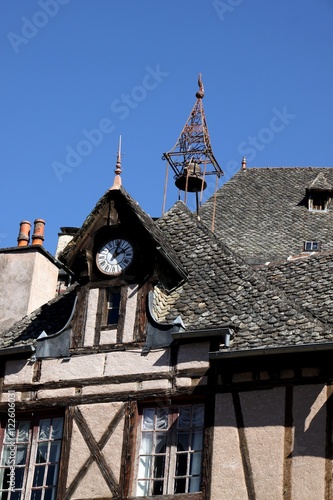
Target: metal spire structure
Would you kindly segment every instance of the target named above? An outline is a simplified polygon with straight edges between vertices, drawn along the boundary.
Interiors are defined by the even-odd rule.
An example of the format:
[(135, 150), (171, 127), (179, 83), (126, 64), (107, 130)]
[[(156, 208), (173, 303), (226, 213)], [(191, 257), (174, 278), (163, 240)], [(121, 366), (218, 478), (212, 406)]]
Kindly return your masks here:
[[(209, 175), (222, 176), (223, 172), (216, 159), (213, 153), (210, 141), (202, 100), (204, 96), (204, 89), (202, 81), (201, 74), (199, 74), (198, 83), (199, 89), (196, 93), (196, 102), (175, 145), (172, 150), (163, 154), (162, 159), (167, 161), (174, 173), (175, 184), (180, 190), (185, 191), (185, 198), (187, 192), (193, 192), (197, 193), (204, 190), (207, 186), (205, 180), (205, 176)], [(197, 202), (197, 211), (198, 209), (198, 200)]]
[(121, 136), (120, 134), (118, 147), (117, 158), (116, 167), (114, 171), (115, 172), (115, 176), (114, 180), (113, 185), (110, 189), (119, 189), (122, 183), (120, 174), (122, 173), (121, 160)]

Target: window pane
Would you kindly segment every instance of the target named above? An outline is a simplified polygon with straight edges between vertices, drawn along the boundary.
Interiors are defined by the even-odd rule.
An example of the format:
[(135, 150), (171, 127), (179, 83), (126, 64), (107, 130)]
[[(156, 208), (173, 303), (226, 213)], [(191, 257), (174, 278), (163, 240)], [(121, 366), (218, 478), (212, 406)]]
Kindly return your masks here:
[(200, 477), (191, 477), (189, 481), (189, 492), (199, 492), (200, 490)]
[(179, 428), (184, 427), (190, 427), (191, 423), (191, 407), (187, 406), (188, 407), (180, 407), (179, 412), (178, 426)]
[[(10, 500), (20, 500), (21, 498), (21, 492), (16, 491), (11, 493)], [(6, 500), (4, 499), (8, 497), (3, 497), (4, 500)]]
[(31, 496), (31, 500), (41, 500), (42, 490), (34, 490), (36, 491), (32, 491)]
[(17, 441), (20, 442), (28, 442), (29, 440), (30, 421), (20, 421), (18, 425), (18, 432)]
[(163, 408), (164, 409), (157, 409), (156, 415), (157, 415), (156, 425), (156, 429), (167, 429), (168, 427), (168, 413), (167, 409)]
[(139, 460), (139, 467), (138, 474), (138, 478), (142, 479), (143, 478), (149, 478), (150, 476), (151, 458), (153, 457), (149, 456), (141, 456)]
[(48, 468), (46, 483), (47, 486), (52, 486), (56, 484), (57, 468), (59, 468), (55, 465), (50, 465)]
[(15, 470), (15, 489), (21, 489), (23, 485), (24, 473), (24, 467), (16, 467)]
[(38, 445), (36, 460), (36, 463), (46, 463), (47, 460), (48, 444), (43, 443)]
[(52, 434), (51, 438), (54, 440), (63, 438), (62, 437), (63, 425), (63, 418), (54, 418), (52, 421)]
[(26, 461), (27, 451), (27, 446), (23, 445), (17, 445), (16, 450), (16, 455), (15, 464), (18, 465), (25, 465)]
[(167, 434), (165, 433), (157, 433), (156, 436), (156, 442), (155, 449), (155, 453), (165, 453), (166, 449), (166, 442)]
[(149, 492), (149, 481), (139, 481), (137, 485), (137, 488), (136, 495), (140, 497), (143, 496), (148, 496)]
[(192, 437), (191, 449), (194, 450), (200, 450), (202, 449), (203, 433), (202, 431), (197, 431), (199, 432), (193, 432)]
[(166, 455), (162, 455), (158, 456), (155, 456), (154, 473), (154, 477), (157, 478), (164, 478), (165, 457), (165, 456)]
[(194, 405), (193, 408), (193, 420), (192, 425), (195, 427), (202, 427), (204, 424), (204, 406), (202, 405)]
[(175, 475), (178, 476), (182, 476), (187, 474), (187, 459), (188, 455), (187, 453), (177, 454), (176, 466), (176, 470)]
[(55, 498), (55, 489), (47, 489), (46, 491), (45, 489), (44, 500), (54, 500)]
[(186, 479), (184, 478), (180, 478), (182, 479), (176, 479), (175, 482), (175, 486), (174, 493), (185, 493), (186, 491)]
[(154, 419), (155, 413), (154, 409), (144, 409), (143, 414), (143, 429), (146, 430), (153, 430), (154, 426)]
[(36, 466), (35, 469), (34, 477), (33, 482), (33, 486), (42, 486), (43, 484), (45, 468), (45, 466)]
[(153, 486), (153, 490), (152, 494), (155, 495), (162, 495), (163, 493), (163, 481), (154, 481)]
[(187, 433), (179, 432), (178, 435), (177, 451), (187, 451), (189, 446), (189, 434)]
[(58, 462), (60, 457), (61, 443), (62, 442), (59, 441), (51, 443), (49, 461), (52, 462)]
[(144, 432), (142, 435), (141, 445), (140, 450), (140, 455), (143, 454), (150, 454), (152, 451), (153, 437), (153, 433), (151, 432)]
[(39, 440), (48, 440), (50, 435), (50, 431), (51, 419), (42, 419), (44, 420), (40, 420), (40, 427), (39, 436)]
[(201, 453), (195, 453), (191, 454), (190, 470), (190, 474), (193, 475), (200, 475), (201, 469)]

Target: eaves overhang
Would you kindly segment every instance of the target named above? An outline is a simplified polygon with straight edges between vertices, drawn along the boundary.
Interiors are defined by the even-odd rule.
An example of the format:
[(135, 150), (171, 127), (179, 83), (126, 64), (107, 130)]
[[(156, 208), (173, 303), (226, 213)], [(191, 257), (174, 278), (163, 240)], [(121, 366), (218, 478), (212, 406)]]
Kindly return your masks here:
[(9, 358), (14, 357), (18, 355), (28, 355), (26, 356), (31, 355), (35, 352), (35, 349), (33, 345), (29, 344), (26, 345), (9, 347), (1, 349), (0, 350), (0, 357), (7, 357)]
[(276, 347), (258, 348), (251, 349), (245, 350), (235, 350), (225, 349), (209, 353), (209, 359), (212, 361), (223, 359), (242, 358), (248, 357), (265, 356), (280, 355), (284, 354), (316, 352), (333, 350), (333, 345), (332, 341), (327, 343), (294, 345)]
[(172, 333), (173, 339), (179, 341), (187, 341), (196, 340), (194, 341), (207, 340), (213, 338), (219, 337), (223, 339), (227, 339), (231, 340), (234, 336), (234, 327), (231, 325), (225, 325), (227, 326), (216, 328), (212, 328), (197, 330), (187, 331), (183, 331)]

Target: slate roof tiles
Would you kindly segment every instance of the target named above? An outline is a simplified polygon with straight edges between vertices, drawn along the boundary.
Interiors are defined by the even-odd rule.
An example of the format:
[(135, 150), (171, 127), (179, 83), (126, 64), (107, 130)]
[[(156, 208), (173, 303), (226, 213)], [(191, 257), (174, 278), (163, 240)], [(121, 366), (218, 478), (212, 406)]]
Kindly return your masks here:
[(169, 238), (178, 254), (179, 259), (188, 272), (188, 280), (184, 285), (179, 297), (171, 307), (166, 319), (171, 322), (176, 316), (181, 315), (187, 329), (202, 329), (232, 323), (237, 331), (231, 349), (243, 349), (303, 344), (310, 342), (324, 342), (331, 341), (333, 337), (329, 326), (315, 318), (299, 305), (292, 303), (287, 295), (271, 284), (241, 259), (234, 254), (213, 235), (182, 203), (179, 202), (156, 223)]
[[(294, 168), (252, 168), (238, 172), (217, 192), (215, 234), (234, 251), (245, 258), (247, 262), (256, 264), (268, 261), (274, 262), (286, 259), (291, 255), (298, 255), (302, 250), (304, 241), (321, 241), (323, 251), (333, 250), (333, 211), (309, 211), (307, 206), (306, 197), (307, 188), (312, 185), (324, 187), (333, 186), (333, 168), (296, 167)], [(213, 196), (203, 206), (201, 210), (202, 219), (210, 228), (214, 201)]]

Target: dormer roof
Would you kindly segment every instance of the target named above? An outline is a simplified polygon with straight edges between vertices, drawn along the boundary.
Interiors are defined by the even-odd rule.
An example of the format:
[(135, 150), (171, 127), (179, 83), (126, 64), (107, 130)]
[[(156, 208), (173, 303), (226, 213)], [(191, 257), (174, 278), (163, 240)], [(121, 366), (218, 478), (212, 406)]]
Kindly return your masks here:
[(333, 191), (333, 184), (330, 183), (323, 172), (320, 172), (314, 179), (307, 187), (306, 190), (309, 191), (313, 190), (320, 191)]
[(175, 252), (165, 236), (157, 226), (152, 218), (144, 212), (137, 202), (130, 196), (122, 186), (116, 189), (109, 189), (100, 199), (85, 220), (82, 226), (58, 257), (60, 261), (66, 263), (67, 267), (77, 273), (80, 257), (85, 254), (91, 252), (94, 245), (94, 238), (96, 234), (101, 228), (109, 226), (116, 226), (120, 224), (127, 226), (131, 224), (139, 228), (150, 240), (155, 248), (156, 253), (173, 269), (178, 276), (180, 281), (186, 279), (186, 273)]

